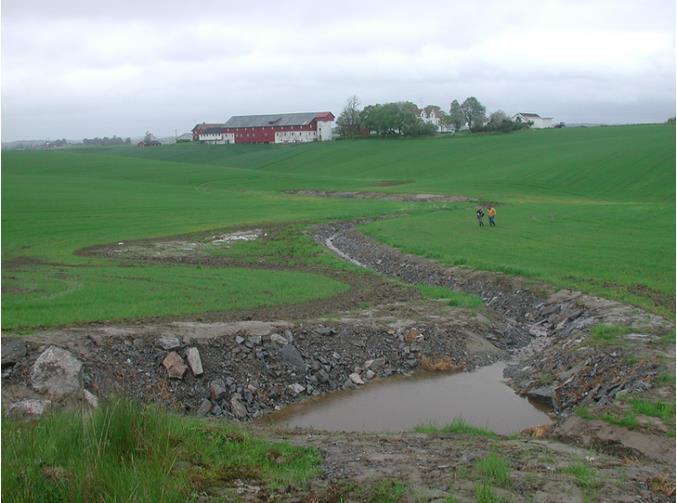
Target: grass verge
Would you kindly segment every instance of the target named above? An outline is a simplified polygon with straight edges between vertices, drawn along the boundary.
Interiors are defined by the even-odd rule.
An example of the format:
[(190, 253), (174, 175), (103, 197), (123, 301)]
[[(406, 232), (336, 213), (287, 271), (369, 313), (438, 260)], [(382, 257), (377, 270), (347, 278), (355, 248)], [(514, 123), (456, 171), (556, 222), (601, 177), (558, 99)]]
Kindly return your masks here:
[(421, 425), (414, 428), (414, 431), (418, 433), (439, 434), (462, 434), (478, 436), (496, 439), (500, 438), (499, 435), (487, 429), (470, 425), (460, 418), (456, 418), (450, 423), (441, 427), (433, 425)]
[(302, 482), (316, 474), (321, 460), (316, 450), (265, 441), (230, 425), (168, 414), (154, 407), (143, 407), (127, 400), (113, 399), (102, 405), (90, 415), (69, 411), (54, 412), (33, 423), (4, 417), (2, 423), (2, 497), (8, 501), (184, 501), (198, 494), (217, 489), (227, 489), (234, 479), (243, 479), (270, 487)]
[(482, 307), (484, 304), (481, 298), (475, 295), (457, 291), (448, 288), (436, 286), (432, 286), (418, 283), (417, 288), (422, 295), (427, 298), (446, 300), (448, 305), (453, 307), (474, 308)]

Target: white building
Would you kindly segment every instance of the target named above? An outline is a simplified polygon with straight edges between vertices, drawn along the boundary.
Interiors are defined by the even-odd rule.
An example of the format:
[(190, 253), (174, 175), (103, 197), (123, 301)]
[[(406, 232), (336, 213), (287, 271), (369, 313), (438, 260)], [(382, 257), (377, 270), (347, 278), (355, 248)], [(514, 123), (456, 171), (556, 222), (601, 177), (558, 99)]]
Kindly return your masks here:
[(533, 122), (531, 128), (535, 129), (552, 128), (553, 126), (552, 122), (553, 118), (541, 117), (537, 114), (533, 113), (516, 113), (512, 118), (513, 121), (526, 123), (527, 122)]
[(440, 109), (429, 106), (423, 109), (419, 109), (418, 113), (418, 117), (426, 123), (432, 124), (436, 126), (438, 132), (453, 132), (453, 126), (448, 126), (443, 124), (442, 120), (444, 113)]

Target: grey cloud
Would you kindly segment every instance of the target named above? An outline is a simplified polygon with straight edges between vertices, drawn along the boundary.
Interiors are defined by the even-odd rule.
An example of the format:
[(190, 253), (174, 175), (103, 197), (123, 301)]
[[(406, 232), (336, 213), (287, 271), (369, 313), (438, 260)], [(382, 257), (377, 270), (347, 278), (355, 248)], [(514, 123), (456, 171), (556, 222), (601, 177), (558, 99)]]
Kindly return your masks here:
[(446, 108), (451, 99), (475, 95), (491, 109), (533, 111), (568, 121), (603, 122), (660, 121), (675, 113), (674, 3), (666, 1), (552, 1), (420, 2), (414, 3), (346, 1), (326, 7), (314, 2), (200, 2), (198, 10), (177, 2), (117, 2), (107, 8), (98, 3), (69, 1), (53, 4), (35, 0), (10, 0), (3, 3), (2, 34), (2, 140), (51, 136), (140, 135), (148, 128), (161, 135), (187, 130), (200, 120), (223, 120), (233, 114), (329, 109), (338, 113), (347, 96), (356, 92), (364, 103), (409, 99), (421, 105), (436, 103)]

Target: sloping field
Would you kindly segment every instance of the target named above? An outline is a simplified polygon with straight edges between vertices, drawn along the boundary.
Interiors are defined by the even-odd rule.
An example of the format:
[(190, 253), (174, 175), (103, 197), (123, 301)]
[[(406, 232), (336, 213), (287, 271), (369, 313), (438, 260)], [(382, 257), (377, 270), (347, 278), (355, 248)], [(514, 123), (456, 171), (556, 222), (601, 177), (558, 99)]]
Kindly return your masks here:
[[(52, 152), (2, 152), (2, 191), (3, 327), (27, 327), (166, 314), (155, 299), (171, 298), (176, 313), (186, 314), (268, 304), (301, 302), (341, 292), (345, 286), (320, 274), (220, 269), (217, 274), (191, 273), (195, 266), (150, 265), (74, 255), (77, 250), (96, 245), (232, 227), (301, 221), (307, 222), (387, 215), (391, 218), (366, 225), (368, 233), (396, 246), (449, 263), (536, 276), (540, 279), (632, 302), (674, 317), (675, 237), (675, 129), (664, 125), (532, 131), (509, 135), (409, 140), (365, 140), (303, 145), (212, 146), (183, 144), (149, 149), (130, 147)], [(497, 203), (498, 228), (478, 230), (470, 203), (427, 203), (299, 196), (283, 192), (300, 189), (459, 194)], [(141, 287), (130, 296), (131, 285), (151, 282), (154, 288)], [(227, 282), (229, 295), (213, 295)]]

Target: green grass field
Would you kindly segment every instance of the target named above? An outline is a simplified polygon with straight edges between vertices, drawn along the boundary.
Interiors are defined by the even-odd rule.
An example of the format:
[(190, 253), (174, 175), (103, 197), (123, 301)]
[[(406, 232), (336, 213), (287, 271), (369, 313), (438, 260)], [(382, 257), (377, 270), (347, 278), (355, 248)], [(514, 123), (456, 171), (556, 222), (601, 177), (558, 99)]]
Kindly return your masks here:
[[(93, 245), (248, 225), (335, 220), (382, 215), (390, 218), (365, 225), (363, 230), (382, 241), (445, 263), (533, 276), (541, 280), (631, 302), (674, 318), (675, 266), (675, 128), (664, 125), (528, 131), (507, 135), (484, 135), (403, 140), (362, 140), (300, 145), (178, 145), (147, 149), (123, 147), (46, 152), (2, 152), (2, 188), (3, 328), (22, 328), (171, 314), (188, 314), (304, 301), (338, 294), (346, 286), (318, 274), (226, 268), (199, 269), (189, 266), (132, 264), (75, 255), (76, 250)], [(461, 194), (497, 204), (497, 228), (477, 229), (471, 204), (432, 204), (371, 200), (325, 199), (284, 194), (289, 189), (353, 190)], [(315, 260), (331, 268), (331, 259)], [(306, 253), (322, 256), (319, 247)]]

